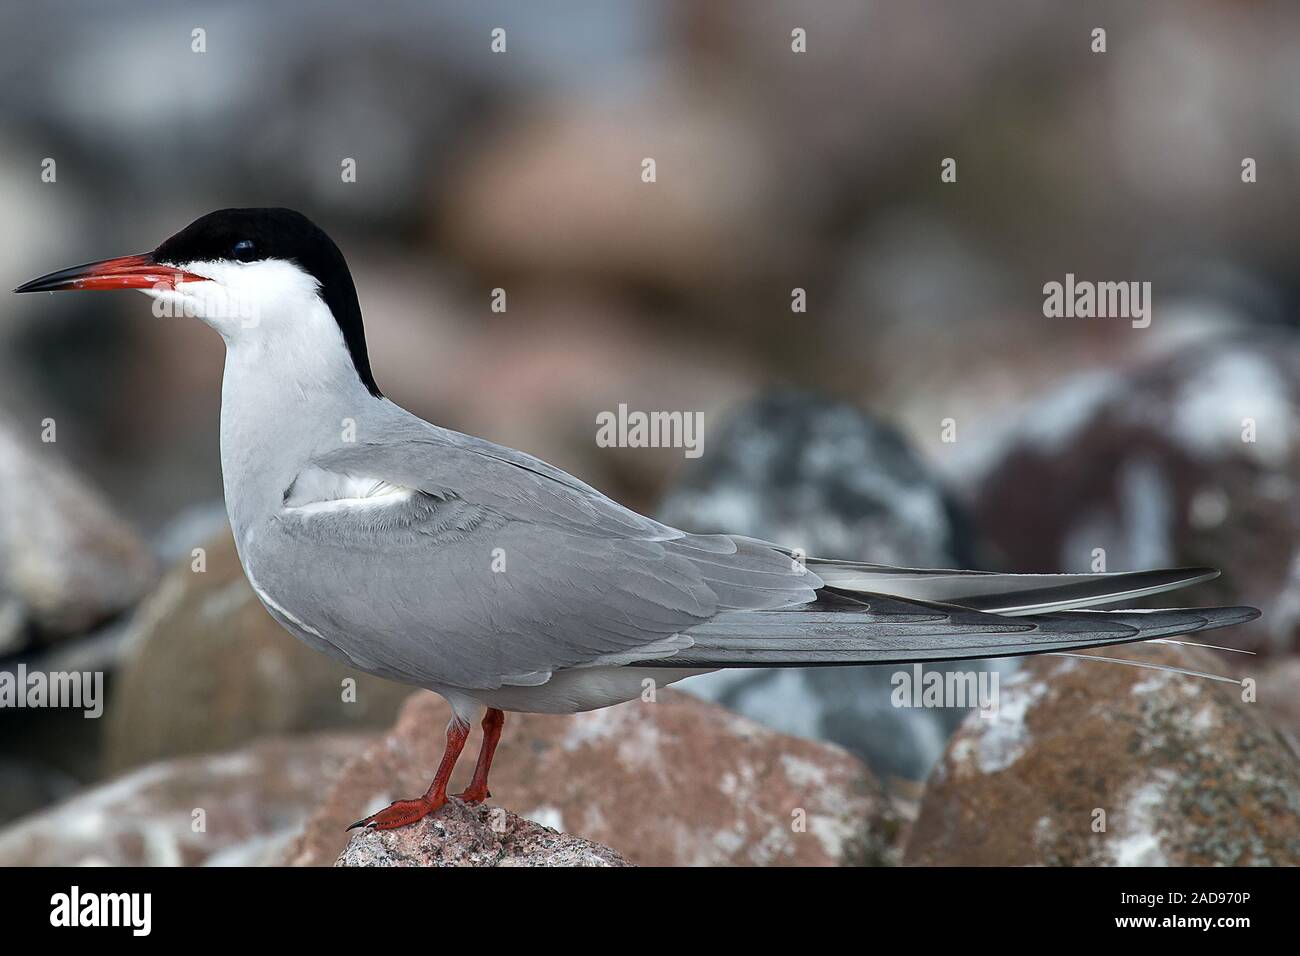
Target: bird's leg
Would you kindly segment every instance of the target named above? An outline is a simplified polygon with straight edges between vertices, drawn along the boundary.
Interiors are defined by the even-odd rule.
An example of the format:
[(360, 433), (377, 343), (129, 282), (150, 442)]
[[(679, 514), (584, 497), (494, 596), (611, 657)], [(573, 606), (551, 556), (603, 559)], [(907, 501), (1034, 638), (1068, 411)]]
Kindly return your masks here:
[(417, 821), (445, 805), (447, 801), (446, 787), (457, 760), (469, 735), (469, 726), (453, 716), (447, 727), (445, 751), (433, 781), (423, 797), (411, 800), (399, 800), (382, 810), (351, 825), (348, 829), (366, 827), (382, 830), (398, 828)]
[(488, 778), (494, 753), (500, 737), (504, 723), (504, 712), (495, 708), (487, 708), (482, 722), (483, 740), (470, 785), (458, 797), (467, 803), (476, 803), (484, 801), (491, 796), (488, 786)]

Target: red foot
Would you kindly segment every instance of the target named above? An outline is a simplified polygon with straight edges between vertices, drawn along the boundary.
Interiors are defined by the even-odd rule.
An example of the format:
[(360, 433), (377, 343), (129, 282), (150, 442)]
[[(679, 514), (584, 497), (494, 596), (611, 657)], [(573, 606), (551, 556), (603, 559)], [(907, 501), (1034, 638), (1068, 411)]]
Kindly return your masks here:
[[(446, 787), (457, 759), (468, 736), (468, 726), (454, 716), (447, 728), (447, 746), (433, 782), (424, 796), (418, 799), (397, 801), (384, 809), (351, 825), (348, 829), (364, 827), (379, 830), (395, 829), (413, 823), (438, 810), (447, 803)], [(504, 713), (498, 709), (488, 708), (483, 719), (484, 740), (470, 785), (459, 797), (467, 804), (481, 803), (491, 795), (487, 787), (487, 780), (493, 756), (504, 721)]]
[(349, 826), (348, 830), (364, 827), (380, 830), (394, 829), (411, 824), (436, 811), (446, 804), (446, 797), (432, 798), (427, 796), (416, 799), (396, 801), (386, 808)]
[(485, 713), (482, 724), (484, 736), (478, 760), (469, 786), (458, 797), (468, 804), (482, 803), (491, 796), (488, 786), (488, 778), (494, 753), (499, 740), (504, 722), (504, 714), (500, 709), (490, 708)]

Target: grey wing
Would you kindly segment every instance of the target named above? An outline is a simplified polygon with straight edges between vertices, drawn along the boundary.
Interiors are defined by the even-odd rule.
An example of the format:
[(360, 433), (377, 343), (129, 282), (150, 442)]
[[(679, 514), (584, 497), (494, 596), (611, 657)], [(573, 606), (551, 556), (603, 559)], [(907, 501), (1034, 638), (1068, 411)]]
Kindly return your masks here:
[[(272, 595), (293, 594), (292, 605), (281, 609), (365, 670), (402, 680), (477, 689), (542, 682), (562, 668), (660, 658), (692, 645), (684, 631), (725, 611), (779, 608), (813, 601), (822, 580), (786, 554), (762, 542), (722, 535), (690, 535), (622, 507), (563, 472), (525, 455), (452, 434), (454, 438), (360, 444), (327, 454), (313, 462), (286, 493), (286, 504), (260, 536), (257, 584)], [(298, 486), (328, 487), (336, 475), (357, 483), (382, 482), (385, 494), (341, 508)]]

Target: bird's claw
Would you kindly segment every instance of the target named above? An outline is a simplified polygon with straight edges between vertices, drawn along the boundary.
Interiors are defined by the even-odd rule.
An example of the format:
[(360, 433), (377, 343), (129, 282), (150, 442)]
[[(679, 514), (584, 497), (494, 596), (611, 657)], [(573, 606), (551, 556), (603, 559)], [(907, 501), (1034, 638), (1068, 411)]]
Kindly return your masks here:
[(389, 830), (409, 825), (436, 811), (446, 804), (446, 796), (438, 799), (423, 797), (415, 800), (400, 800), (393, 803), (388, 807), (358, 821), (350, 825), (347, 829), (364, 828), (379, 830)]
[(475, 804), (484, 802), (491, 797), (491, 792), (485, 787), (477, 787), (471, 786), (455, 796), (466, 804)]

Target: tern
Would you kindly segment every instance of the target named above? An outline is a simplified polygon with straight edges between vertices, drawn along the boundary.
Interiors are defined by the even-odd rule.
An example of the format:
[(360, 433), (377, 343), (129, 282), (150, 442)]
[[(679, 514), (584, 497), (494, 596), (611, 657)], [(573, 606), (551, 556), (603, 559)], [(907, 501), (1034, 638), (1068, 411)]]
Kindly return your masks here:
[(1250, 621), (1260, 612), (1250, 607), (1150, 610), (1088, 610), (1209, 580), (1217, 570), (1195, 568), (1119, 573), (1029, 575), (960, 570), (908, 569), (802, 555), (786, 545), (731, 534), (695, 534), (662, 524), (615, 502), (581, 480), (531, 455), (429, 423), (384, 397), (371, 371), (358, 297), (344, 256), (327, 234), (298, 212), (279, 208), (235, 208), (206, 214), (146, 254), (109, 259), (48, 274), (14, 291), (137, 289), (152, 297), (160, 314), (194, 316), (218, 332), (227, 346), (219, 425), (225, 504), (247, 581), (273, 618), (305, 644), (358, 670), (440, 693), (452, 708), (441, 764), (423, 797), (398, 801), (353, 825), (385, 829), (408, 825), (446, 804), (448, 781), (474, 721), (482, 714), (483, 741), (471, 782), (460, 799), (483, 802), (505, 712), (576, 713), (635, 699), (647, 688), (722, 668), (908, 663), (1060, 652), (1180, 635)]

